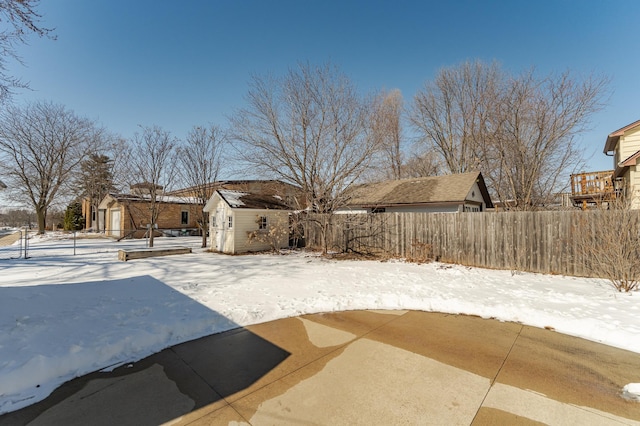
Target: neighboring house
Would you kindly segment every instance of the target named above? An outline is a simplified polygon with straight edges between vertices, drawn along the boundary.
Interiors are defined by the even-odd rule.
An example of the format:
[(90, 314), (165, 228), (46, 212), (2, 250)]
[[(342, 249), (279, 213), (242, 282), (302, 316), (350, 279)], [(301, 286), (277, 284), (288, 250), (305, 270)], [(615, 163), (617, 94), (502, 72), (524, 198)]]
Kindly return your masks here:
[[(105, 235), (117, 238), (129, 237), (140, 238), (146, 235), (149, 224), (149, 195), (139, 194), (109, 194), (101, 202), (98, 209), (99, 214), (103, 214), (101, 221), (104, 225)], [(195, 200), (184, 197), (174, 197), (163, 195), (157, 197), (160, 203), (160, 210), (156, 225), (158, 232), (165, 232), (173, 234), (188, 233), (197, 233), (197, 210), (202, 207)]]
[(481, 173), (477, 172), (460, 174), (430, 177), (412, 178), (359, 185), (353, 188), (349, 195), (350, 199), (346, 206), (336, 211), (336, 213), (367, 213), (390, 212), (481, 212), (494, 207)]
[(167, 192), (166, 194), (171, 196), (190, 197), (197, 197), (202, 194), (206, 194), (206, 200), (210, 199), (214, 192), (221, 189), (228, 190), (232, 190), (250, 193), (277, 194), (284, 200), (285, 204), (302, 209), (299, 205), (303, 198), (300, 195), (300, 189), (296, 186), (277, 180), (222, 180), (209, 183), (202, 187), (190, 187)]
[[(205, 206), (204, 211), (209, 213), (210, 237), (210, 247), (215, 250), (230, 254), (254, 251), (261, 251), (271, 249), (273, 244), (281, 248), (287, 247), (289, 242), (289, 213), (292, 209), (286, 204), (281, 196), (273, 193), (251, 193), (234, 190), (220, 189), (215, 191)], [(265, 234), (276, 230), (276, 240), (271, 243), (250, 238), (252, 234)]]
[(603, 152), (607, 155), (613, 156), (615, 168), (612, 177), (613, 181), (620, 187), (620, 192), (631, 198), (631, 204), (632, 208), (640, 209), (640, 170), (638, 166), (640, 162), (640, 119), (608, 135)]
[(105, 210), (96, 209), (92, 202), (91, 198), (83, 198), (81, 202), (82, 214), (84, 218), (85, 222), (84, 229), (89, 230), (95, 232), (105, 232)]

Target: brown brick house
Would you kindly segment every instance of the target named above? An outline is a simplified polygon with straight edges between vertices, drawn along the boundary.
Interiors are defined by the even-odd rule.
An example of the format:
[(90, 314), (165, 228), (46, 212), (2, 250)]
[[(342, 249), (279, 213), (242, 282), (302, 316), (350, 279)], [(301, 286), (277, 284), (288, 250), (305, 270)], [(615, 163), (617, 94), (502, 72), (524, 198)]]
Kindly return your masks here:
[[(133, 194), (110, 194), (103, 199), (99, 206), (99, 212), (104, 211), (104, 231), (106, 235), (118, 238), (128, 237), (141, 238), (146, 234), (149, 226), (149, 196)], [(196, 200), (185, 197), (165, 196), (158, 196), (160, 203), (160, 210), (157, 222), (157, 233), (161, 232), (175, 235), (180, 234), (194, 234), (198, 232), (197, 220), (198, 216), (198, 210), (202, 208)]]

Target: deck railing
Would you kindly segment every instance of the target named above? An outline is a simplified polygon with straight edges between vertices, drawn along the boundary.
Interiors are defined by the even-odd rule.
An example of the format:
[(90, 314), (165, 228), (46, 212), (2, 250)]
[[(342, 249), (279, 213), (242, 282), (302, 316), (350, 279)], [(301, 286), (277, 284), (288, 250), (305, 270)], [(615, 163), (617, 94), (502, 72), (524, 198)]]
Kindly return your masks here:
[(571, 180), (572, 196), (590, 195), (597, 196), (601, 196), (615, 193), (614, 183), (612, 178), (613, 174), (612, 170), (608, 171), (605, 171), (582, 173), (571, 175)]

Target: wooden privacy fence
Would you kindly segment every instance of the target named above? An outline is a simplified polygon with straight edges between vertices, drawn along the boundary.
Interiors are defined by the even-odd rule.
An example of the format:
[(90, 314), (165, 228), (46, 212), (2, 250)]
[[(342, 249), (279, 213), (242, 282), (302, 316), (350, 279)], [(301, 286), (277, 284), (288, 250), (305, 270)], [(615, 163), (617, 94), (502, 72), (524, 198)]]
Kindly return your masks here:
[[(435, 213), (387, 213), (352, 215), (337, 214), (330, 216), (310, 215), (307, 221), (305, 240), (308, 247), (322, 247), (321, 222), (328, 219), (327, 233), (328, 249), (332, 250), (382, 254), (406, 258), (416, 257), (417, 251), (429, 245), (433, 257), (444, 262), (482, 267), (579, 276), (594, 276), (584, 246), (590, 244), (602, 244), (591, 231), (598, 226), (596, 215), (604, 212), (580, 211), (543, 211), (539, 212)], [(619, 230), (611, 229), (612, 241)], [(638, 236), (638, 228), (632, 231)]]

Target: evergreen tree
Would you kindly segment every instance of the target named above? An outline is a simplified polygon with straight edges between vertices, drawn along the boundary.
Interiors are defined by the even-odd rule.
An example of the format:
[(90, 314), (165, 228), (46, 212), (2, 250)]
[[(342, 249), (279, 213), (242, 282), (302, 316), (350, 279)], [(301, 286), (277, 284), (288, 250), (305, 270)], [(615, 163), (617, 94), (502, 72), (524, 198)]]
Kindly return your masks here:
[(107, 156), (102, 154), (91, 154), (88, 159), (82, 162), (80, 166), (81, 170), (76, 183), (80, 190), (79, 195), (90, 200), (92, 211), (96, 213), (96, 232), (105, 226), (100, 223), (100, 218), (98, 214), (98, 206), (105, 196), (111, 192), (115, 191), (113, 180), (113, 160)]
[(74, 231), (83, 229), (84, 222), (84, 218), (82, 215), (82, 205), (78, 202), (74, 202), (68, 206), (65, 212), (64, 219), (64, 230), (69, 231)]

